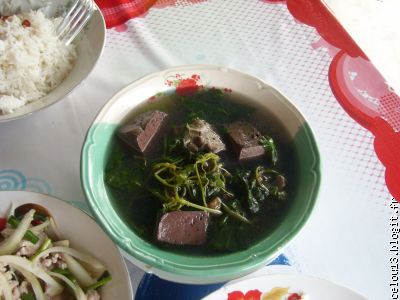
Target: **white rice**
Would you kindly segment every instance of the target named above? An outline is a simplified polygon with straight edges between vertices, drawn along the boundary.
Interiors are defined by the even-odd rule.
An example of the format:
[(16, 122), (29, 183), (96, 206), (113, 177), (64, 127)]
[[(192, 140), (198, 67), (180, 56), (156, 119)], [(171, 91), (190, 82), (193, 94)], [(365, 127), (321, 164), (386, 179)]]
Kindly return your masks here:
[[(0, 114), (12, 113), (17, 108), (41, 98), (47, 94), (56, 87), (64, 80), (71, 70), (76, 59), (76, 50), (74, 45), (65, 46), (56, 36), (55, 30), (59, 20), (47, 18), (41, 11), (33, 11), (8, 17), (6, 20), (0, 20)], [(31, 26), (25, 27), (22, 25), (24, 20), (28, 20)]]

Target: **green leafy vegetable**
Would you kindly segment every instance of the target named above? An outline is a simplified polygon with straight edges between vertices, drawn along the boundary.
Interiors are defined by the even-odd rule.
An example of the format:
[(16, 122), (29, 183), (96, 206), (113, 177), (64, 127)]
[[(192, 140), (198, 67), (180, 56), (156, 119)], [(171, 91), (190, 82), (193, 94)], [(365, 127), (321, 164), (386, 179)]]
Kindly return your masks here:
[(188, 116), (186, 121), (189, 122), (197, 118), (205, 120), (214, 124), (222, 124), (234, 121), (235, 120), (249, 116), (253, 109), (249, 107), (244, 107), (244, 106), (234, 102), (228, 102), (224, 100), (224, 92), (218, 89), (211, 89), (204, 92), (199, 92), (190, 97), (181, 97), (181, 103), (188, 110), (187, 116)]
[(256, 186), (256, 181), (251, 176), (251, 171), (247, 170), (242, 170), (237, 172), (235, 178), (239, 188), (238, 193), (241, 197), (247, 200), (247, 202), (248, 208), (251, 213), (256, 214), (260, 210), (260, 206), (258, 201), (254, 196), (253, 194), (255, 190)]
[(216, 221), (213, 225), (211, 229), (211, 238), (209, 242), (210, 246), (214, 249), (222, 251), (236, 251), (244, 249), (248, 246), (249, 237), (251, 237), (251, 225), (239, 222), (234, 218), (228, 217), (230, 216), (225, 216)]
[[(225, 177), (224, 173), (228, 173), (222, 167), (219, 156), (213, 153), (199, 154), (193, 163), (189, 163), (183, 159), (174, 163), (166, 162), (158, 163), (153, 166), (154, 176), (157, 181), (162, 185), (162, 190), (158, 191), (153, 190), (153, 194), (163, 201), (164, 211), (180, 210), (184, 205), (190, 207), (216, 214), (222, 214), (219, 210), (212, 209), (207, 206), (207, 199), (218, 193), (222, 193), (231, 195), (225, 188)], [(200, 197), (201, 203), (198, 202)]]
[(259, 142), (263, 147), (266, 153), (270, 155), (272, 164), (275, 166), (277, 164), (278, 160), (278, 152), (274, 141), (271, 137), (267, 136), (264, 136), (260, 138)]
[(257, 166), (254, 171), (246, 170), (241, 170), (237, 171), (233, 179), (233, 182), (236, 186), (236, 194), (242, 199), (246, 200), (248, 209), (252, 214), (256, 214), (260, 211), (262, 203), (268, 200), (269, 207), (270, 205), (276, 199), (285, 200), (287, 196), (286, 192), (280, 190), (276, 184), (276, 180), (278, 176), (283, 176), (275, 170), (271, 169), (267, 169), (261, 166)]
[(251, 220), (250, 222), (245, 216), (244, 212), (240, 209), (238, 209), (239, 204), (238, 203), (237, 201), (232, 203), (232, 207), (231, 207), (224, 203), (222, 203), (222, 206), (224, 210), (227, 214), (233, 218), (234, 218), (239, 221), (247, 224), (251, 224)]
[(142, 187), (143, 180), (146, 176), (146, 160), (142, 157), (138, 157), (135, 160), (129, 159), (125, 156), (121, 146), (116, 147), (112, 160), (108, 163), (106, 173), (105, 181), (111, 186), (117, 189), (122, 190), (126, 190), (131, 191)]

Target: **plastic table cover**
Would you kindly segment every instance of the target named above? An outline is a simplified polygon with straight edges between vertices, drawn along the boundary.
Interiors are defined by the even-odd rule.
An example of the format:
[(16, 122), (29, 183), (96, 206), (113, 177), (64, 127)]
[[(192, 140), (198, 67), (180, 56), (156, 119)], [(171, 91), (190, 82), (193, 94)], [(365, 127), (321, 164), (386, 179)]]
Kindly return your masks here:
[[(290, 98), (306, 117), (314, 131), (320, 149), (323, 167), (321, 188), (315, 212), (301, 232), (273, 263), (276, 266), (266, 266), (264, 271), (293, 271), (318, 276), (353, 289), (369, 299), (392, 299), (396, 280), (392, 275), (397, 251), (391, 251), (392, 243), (399, 238), (392, 234), (398, 211), (397, 199), (400, 195), (400, 99), (390, 88), (365, 55), (321, 2), (308, 0), (266, 1), (215, 0), (113, 1), (97, 0), (109, 27), (104, 52), (93, 72), (76, 90), (59, 103), (23, 119), (0, 125), (0, 190), (30, 190), (55, 195), (87, 211), (79, 176), (81, 147), (87, 130), (96, 114), (108, 99), (127, 84), (147, 74), (173, 66), (187, 64), (210, 64), (230, 67), (256, 76), (275, 86)], [(127, 261), (137, 299), (198, 299), (221, 285), (189, 286), (176, 284), (147, 275)]]

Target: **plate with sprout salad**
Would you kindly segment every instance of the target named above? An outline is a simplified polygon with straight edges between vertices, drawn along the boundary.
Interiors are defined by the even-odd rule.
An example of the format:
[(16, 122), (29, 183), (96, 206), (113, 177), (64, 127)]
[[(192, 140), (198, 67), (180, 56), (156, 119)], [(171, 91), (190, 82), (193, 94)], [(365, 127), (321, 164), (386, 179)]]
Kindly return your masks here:
[(85, 300), (114, 299), (133, 299), (132, 292), (128, 273), (122, 257), (118, 249), (100, 228), (92, 218), (85, 213), (61, 200), (47, 195), (23, 191), (5, 191), (0, 193), (0, 299), (43, 300), (53, 299), (62, 300), (72, 299)]

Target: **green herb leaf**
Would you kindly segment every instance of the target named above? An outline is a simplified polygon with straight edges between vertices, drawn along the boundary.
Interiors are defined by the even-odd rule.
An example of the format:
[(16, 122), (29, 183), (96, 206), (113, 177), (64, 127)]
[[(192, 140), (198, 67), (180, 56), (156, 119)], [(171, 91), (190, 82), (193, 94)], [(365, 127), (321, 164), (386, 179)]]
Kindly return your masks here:
[(245, 107), (237, 103), (224, 101), (224, 92), (219, 89), (209, 89), (197, 93), (192, 96), (182, 98), (182, 104), (187, 110), (187, 123), (195, 119), (195, 118), (199, 118), (214, 124), (222, 124), (234, 121), (240, 118), (248, 118), (254, 108)]
[(272, 164), (275, 166), (277, 164), (278, 160), (278, 154), (276, 146), (273, 139), (271, 137), (267, 136), (264, 136), (260, 138), (259, 142), (263, 147), (265, 151), (269, 156), (270, 154)]
[(223, 210), (227, 212), (227, 214), (233, 218), (234, 218), (240, 222), (247, 224), (251, 224), (251, 220), (250, 222), (245, 216), (245, 213), (239, 207), (239, 202), (234, 200), (231, 205), (231, 207), (224, 203), (222, 203)]
[(153, 190), (152, 193), (162, 200), (165, 211), (172, 211), (179, 210), (184, 206), (191, 207), (200, 210), (206, 211), (215, 214), (222, 214), (219, 210), (212, 209), (207, 207), (207, 203), (212, 196), (219, 194), (230, 195), (225, 189), (225, 180), (219, 155), (212, 153), (206, 153), (197, 155), (194, 162), (189, 162), (183, 159), (174, 163), (172, 162), (161, 162), (153, 165), (153, 175), (157, 183), (156, 187), (162, 190), (158, 192)]
[(105, 181), (112, 187), (120, 190), (127, 191), (131, 191), (136, 188), (141, 187), (144, 180), (147, 176), (148, 171), (146, 165), (146, 160), (143, 158), (139, 158), (134, 160), (130, 159), (129, 155), (125, 153), (122, 147), (117, 147), (114, 154), (111, 159), (107, 167), (105, 175)]
[(248, 210), (253, 214), (259, 213), (260, 207), (259, 202), (253, 194), (254, 190), (256, 186), (256, 181), (251, 175), (251, 171), (247, 170), (239, 170), (235, 175), (234, 179), (234, 183), (238, 185), (236, 187), (238, 195), (241, 199), (246, 199), (247, 203)]
[(236, 251), (244, 249), (248, 246), (248, 242), (251, 237), (250, 230), (251, 226), (239, 222), (234, 218), (227, 216), (225, 218), (221, 218), (212, 225), (209, 244), (213, 249), (223, 251)]

